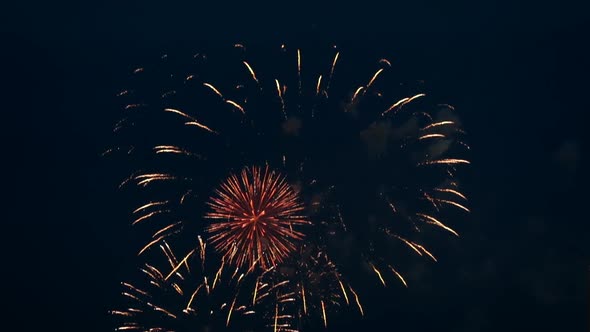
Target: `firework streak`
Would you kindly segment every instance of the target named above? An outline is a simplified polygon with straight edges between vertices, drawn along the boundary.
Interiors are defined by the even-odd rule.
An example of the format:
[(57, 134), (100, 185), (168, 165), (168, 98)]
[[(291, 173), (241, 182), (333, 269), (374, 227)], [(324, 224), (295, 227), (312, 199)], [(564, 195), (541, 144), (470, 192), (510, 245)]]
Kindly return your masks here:
[[(337, 311), (350, 310), (364, 316), (361, 292), (365, 284), (409, 286), (410, 253), (436, 262), (435, 254), (424, 244), (437, 232), (459, 237), (458, 227), (451, 222), (470, 210), (456, 174), (469, 162), (465, 156), (469, 149), (453, 106), (438, 104), (411, 84), (397, 84), (392, 64), (384, 58), (374, 62), (373, 72), (360, 71), (369, 65), (363, 60), (347, 59), (336, 48), (304, 58), (303, 50), (282, 47), (268, 52), (269, 58), (251, 56), (240, 43), (214, 56), (199, 53), (185, 60), (164, 56), (158, 66), (135, 69), (126, 89), (118, 95), (126, 116), (115, 127), (115, 146), (104, 154), (126, 159), (130, 174), (120, 185), (134, 205), (132, 224), (139, 234), (148, 234), (137, 248), (149, 288), (124, 283), (124, 295), (131, 303), (128, 309), (112, 312), (123, 318), (119, 330), (158, 331), (180, 331), (216, 325), (226, 328), (243, 326), (234, 322), (248, 316), (258, 330), (293, 331), (315, 325), (327, 327)], [(172, 244), (182, 253), (179, 257), (169, 248)]]

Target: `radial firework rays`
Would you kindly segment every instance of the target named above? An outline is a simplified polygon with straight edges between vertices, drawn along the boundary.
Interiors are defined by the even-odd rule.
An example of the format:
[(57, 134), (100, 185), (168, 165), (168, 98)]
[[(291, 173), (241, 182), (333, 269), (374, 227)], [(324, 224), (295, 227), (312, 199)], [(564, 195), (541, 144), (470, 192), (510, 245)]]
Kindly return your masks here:
[(241, 266), (245, 264), (251, 265), (258, 261), (262, 268), (268, 268), (281, 262), (296, 248), (295, 241), (302, 239), (305, 234), (293, 228), (310, 223), (300, 214), (304, 208), (299, 199), (297, 194), (281, 175), (269, 170), (268, 166), (264, 168), (256, 167), (247, 167), (241, 171), (240, 176), (233, 174), (217, 189), (209, 204), (213, 211), (206, 214), (206, 218), (215, 219), (213, 223), (207, 227), (207, 231), (211, 233), (210, 240), (215, 246), (218, 251), (222, 252), (229, 262)]
[(109, 152), (120, 152), (132, 165), (131, 174), (124, 183), (126, 188), (136, 188), (130, 196), (136, 201), (134, 226), (149, 234), (137, 251), (143, 255), (158, 249), (165, 240), (189, 249), (200, 235), (213, 249), (209, 259), (220, 262), (224, 269), (247, 269), (255, 280), (252, 297), (260, 296), (258, 285), (282, 287), (264, 295), (275, 302), (262, 317), (273, 317), (276, 330), (302, 328), (312, 321), (328, 326), (328, 318), (346, 304), (364, 315), (359, 295), (366, 283), (390, 286), (393, 280), (405, 288), (413, 281), (406, 274), (409, 265), (408, 252), (436, 262), (430, 242), (434, 230), (456, 237), (460, 233), (450, 217), (470, 211), (456, 175), (467, 164), (465, 136), (453, 107), (437, 103), (414, 85), (400, 85), (390, 61), (377, 58), (372, 66), (353, 59), (337, 49), (304, 51), (283, 46), (254, 58), (239, 44), (216, 55), (199, 53), (185, 61), (165, 56), (159, 65), (135, 70), (129, 88), (119, 94), (127, 117), (116, 126), (117, 146)]
[(290, 260), (280, 265), (261, 279), (272, 284), (281, 284), (282, 288), (289, 300), (284, 307), (289, 312), (296, 313), (289, 321), (290, 326), (302, 328), (309, 325), (323, 326), (327, 327), (335, 313), (347, 306), (352, 306), (357, 308), (360, 315), (364, 315), (362, 304), (357, 294), (338, 270), (337, 266), (331, 261), (326, 252), (314, 244), (307, 243), (300, 246), (297, 252), (293, 254)]
[(182, 257), (177, 257), (167, 242), (163, 241), (157, 248), (161, 250), (139, 269), (141, 277), (133, 282), (121, 282), (125, 309), (114, 310), (110, 313), (118, 318), (119, 324), (116, 331), (167, 331), (172, 332), (205, 331), (223, 329), (242, 331), (246, 329), (275, 331), (289, 329), (291, 320), (295, 315), (287, 314), (281, 300), (281, 293), (288, 293), (283, 288), (286, 283), (279, 281), (272, 285), (259, 281), (273, 272), (274, 268), (259, 270), (251, 266), (243, 269), (229, 267), (224, 260), (219, 261), (207, 259), (206, 243), (199, 238), (198, 246)]

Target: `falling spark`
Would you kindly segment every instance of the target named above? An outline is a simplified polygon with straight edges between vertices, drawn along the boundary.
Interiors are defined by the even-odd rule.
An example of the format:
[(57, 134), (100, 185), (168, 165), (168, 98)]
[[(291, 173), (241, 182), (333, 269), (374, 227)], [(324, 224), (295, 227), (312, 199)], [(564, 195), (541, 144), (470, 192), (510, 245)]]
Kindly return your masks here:
[(454, 194), (465, 200), (467, 200), (467, 197), (460, 192), (456, 190), (452, 189), (442, 188), (436, 188), (433, 190), (440, 192), (446, 192)]
[(400, 279), (406, 288), (408, 287), (408, 286), (405, 280), (402, 275), (395, 270), (390, 264), (389, 267), (394, 274)]
[(259, 83), (259, 82), (254, 71), (250, 65), (245, 61), (243, 61), (243, 63), (247, 68), (253, 79), (258, 85)]
[(325, 309), (325, 305), (323, 300), (321, 300), (322, 313), (323, 317), (324, 326), (326, 329), (327, 325), (327, 318)]
[(364, 312), (362, 306), (360, 302), (360, 300), (356, 292), (350, 287), (349, 287), (355, 298), (355, 301), (360, 312), (362, 316), (364, 316)]
[(464, 164), (470, 164), (470, 162), (466, 160), (460, 159), (456, 159), (448, 158), (450, 159), (445, 159), (435, 160), (418, 163), (418, 166), (427, 165), (446, 164), (444, 165)]
[(459, 236), (458, 233), (451, 228), (445, 225), (441, 222), (435, 218), (429, 215), (424, 214), (420, 213), (417, 213), (416, 215), (425, 219), (426, 219), (427, 222), (442, 228), (455, 235), (455, 236)]
[(346, 302), (348, 306), (349, 302), (349, 301), (347, 293), (343, 284), (341, 281), (342, 280), (338, 280), (340, 286)]
[(370, 265), (379, 278), (381, 282), (384, 285), (382, 286), (386, 286), (385, 280), (383, 278), (379, 270), (371, 263), (370, 264)]
[(384, 69), (382, 68), (375, 73), (369, 82), (366, 87), (367, 89), (370, 88), (379, 75), (382, 73)]

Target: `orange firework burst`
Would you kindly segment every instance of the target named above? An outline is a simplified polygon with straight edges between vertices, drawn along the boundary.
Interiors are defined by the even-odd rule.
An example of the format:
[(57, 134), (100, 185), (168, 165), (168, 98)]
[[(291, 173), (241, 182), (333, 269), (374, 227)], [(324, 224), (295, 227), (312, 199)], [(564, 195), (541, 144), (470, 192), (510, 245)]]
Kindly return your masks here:
[(226, 181), (222, 183), (208, 203), (212, 210), (205, 217), (218, 220), (207, 227), (207, 231), (211, 234), (210, 238), (216, 249), (224, 255), (229, 262), (238, 266), (249, 265), (257, 263), (263, 268), (275, 265), (283, 261), (296, 247), (294, 242), (302, 239), (304, 235), (292, 227), (309, 223), (305, 217), (301, 215), (304, 206), (300, 201), (296, 190), (286, 182), (285, 177), (278, 173), (271, 171), (267, 165), (264, 169), (260, 167), (245, 167), (239, 175), (235, 174), (230, 175)]

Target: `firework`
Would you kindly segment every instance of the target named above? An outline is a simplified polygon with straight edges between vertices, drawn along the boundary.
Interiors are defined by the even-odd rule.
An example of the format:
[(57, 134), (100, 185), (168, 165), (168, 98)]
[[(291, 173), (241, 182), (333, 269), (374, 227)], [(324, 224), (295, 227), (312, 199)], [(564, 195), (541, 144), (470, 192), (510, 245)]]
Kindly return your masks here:
[(289, 328), (287, 319), (293, 316), (284, 313), (283, 307), (279, 316), (277, 297), (281, 291), (281, 282), (272, 287), (259, 281), (273, 269), (265, 269), (259, 274), (253, 274), (253, 265), (247, 269), (231, 268), (222, 261), (206, 259), (206, 244), (199, 238), (199, 246), (189, 252), (183, 257), (177, 257), (165, 240), (158, 246), (161, 252), (141, 268), (139, 281), (121, 283), (125, 309), (109, 312), (118, 318), (117, 331), (194, 331), (217, 328), (241, 331), (250, 326), (262, 331), (261, 326), (265, 326), (270, 331)]
[[(217, 250), (224, 253), (230, 263), (235, 262), (238, 266), (249, 265), (259, 262), (262, 268), (267, 268), (283, 261), (295, 248), (294, 241), (302, 239), (304, 234), (292, 228), (308, 223), (303, 216), (297, 215), (304, 209), (296, 193), (280, 175), (265, 168), (253, 167), (242, 170), (240, 176), (232, 175), (217, 189), (209, 204), (213, 211), (208, 213), (205, 218), (218, 220), (206, 228), (212, 234), (210, 238)], [(238, 250), (231, 250), (234, 246)]]
[(357, 309), (360, 314), (364, 314), (361, 302), (354, 289), (348, 284), (335, 265), (329, 258), (326, 252), (313, 244), (307, 243), (300, 246), (298, 250), (289, 261), (278, 265), (271, 273), (266, 273), (262, 280), (272, 284), (281, 284), (283, 293), (281, 297), (277, 298), (278, 302), (283, 304), (284, 309), (297, 315), (292, 316), (288, 324), (290, 326), (301, 328), (305, 326), (319, 326), (328, 327), (330, 315), (342, 310), (351, 305)]
[[(140, 255), (150, 252), (163, 242), (188, 243), (198, 235), (206, 236), (225, 265), (240, 268), (255, 266), (277, 278), (289, 276), (302, 281), (288, 281), (297, 317), (317, 316), (326, 325), (330, 310), (345, 302), (364, 312), (356, 290), (343, 280), (362, 286), (370, 280), (385, 287), (394, 281), (406, 288), (412, 281), (405, 275), (410, 252), (436, 262), (436, 257), (428, 244), (436, 230), (458, 237), (457, 227), (448, 218), (468, 211), (467, 200), (455, 175), (469, 162), (465, 156), (469, 148), (464, 141), (464, 133), (452, 106), (436, 103), (415, 86), (397, 84), (391, 62), (385, 59), (377, 60), (371, 71), (359, 72), (366, 65), (361, 61), (349, 60), (335, 48), (328, 55), (320, 50), (316, 61), (301, 50), (282, 47), (268, 54), (274, 61), (265, 61), (264, 57), (251, 59), (241, 44), (217, 57), (198, 54), (185, 62), (165, 56), (159, 69), (135, 69), (131, 87), (120, 94), (127, 117), (115, 127), (118, 137), (117, 146), (109, 152), (119, 152), (130, 160), (131, 174), (123, 183), (137, 201), (133, 224), (151, 235), (139, 248)], [(282, 317), (278, 299), (272, 317)], [(302, 255), (304, 247), (313, 249), (313, 254)]]

